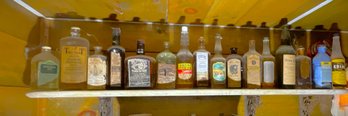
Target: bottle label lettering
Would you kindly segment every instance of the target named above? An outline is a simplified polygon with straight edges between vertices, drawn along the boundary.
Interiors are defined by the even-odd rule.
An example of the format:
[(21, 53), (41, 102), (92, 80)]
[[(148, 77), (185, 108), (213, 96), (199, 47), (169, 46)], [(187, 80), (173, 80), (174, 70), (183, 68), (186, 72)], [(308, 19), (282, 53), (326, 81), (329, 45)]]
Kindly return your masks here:
[(88, 58), (88, 77), (87, 84), (93, 86), (101, 86), (106, 85), (106, 68), (106, 61), (101, 59), (102, 58)]
[(121, 81), (122, 75), (121, 76), (122, 71), (121, 62), (122, 64), (121, 60), (121, 56), (120, 53), (116, 52), (111, 52), (110, 57), (110, 85), (121, 85)]
[(159, 63), (158, 66), (158, 73), (157, 71), (158, 75), (157, 82), (159, 84), (164, 84), (171, 83), (175, 82), (176, 76), (176, 66), (175, 64), (171, 64)]
[(149, 60), (141, 59), (131, 59), (127, 61), (128, 65), (128, 81), (129, 87), (149, 87), (151, 86), (150, 77), (150, 62)]
[(61, 81), (64, 83), (79, 83), (86, 82), (87, 78), (87, 61), (88, 63), (87, 54), (87, 49), (86, 47), (72, 46), (65, 46), (62, 48), (61, 57)]
[(285, 54), (283, 56), (283, 84), (286, 85), (295, 85), (296, 78), (295, 73), (296, 75), (295, 70), (296, 68), (295, 65), (296, 67), (295, 63), (296, 65), (295, 59), (295, 55)]
[(264, 73), (263, 71), (264, 81), (266, 83), (274, 83), (274, 68), (275, 70), (274, 66), (274, 62), (272, 61), (266, 61), (263, 63), (263, 67)]
[(260, 61), (260, 57), (256, 55), (250, 55), (248, 56), (247, 57), (247, 64), (246, 69), (247, 67), (247, 83), (250, 84), (257, 85), (261, 85), (261, 72)]
[(241, 61), (238, 59), (231, 59), (227, 61), (228, 71), (228, 78), (235, 81), (241, 81)]
[(182, 79), (183, 80), (187, 80), (191, 78), (192, 76), (192, 64), (190, 63), (179, 63), (178, 66), (178, 78)]
[(346, 75), (345, 72), (346, 74), (345, 69), (345, 60), (343, 59), (332, 59), (332, 78), (333, 84), (344, 85), (346, 85), (346, 78), (345, 80)]
[(50, 60), (45, 60), (47, 61), (42, 61), (38, 62), (38, 75), (37, 86), (40, 86), (46, 84), (55, 80), (59, 78), (58, 77), (59, 68), (58, 64)]
[(214, 63), (212, 69), (213, 67), (213, 76), (214, 80), (219, 81), (225, 81), (226, 77), (226, 73), (225, 69), (226, 71), (225, 63), (223, 62), (216, 62)]
[(196, 55), (196, 70), (197, 68), (196, 73), (197, 81), (203, 81), (208, 80), (209, 76), (208, 71), (208, 66), (209, 68), (208, 63), (209, 63), (208, 59), (209, 61), (208, 57), (208, 53), (202, 52), (197, 52)]

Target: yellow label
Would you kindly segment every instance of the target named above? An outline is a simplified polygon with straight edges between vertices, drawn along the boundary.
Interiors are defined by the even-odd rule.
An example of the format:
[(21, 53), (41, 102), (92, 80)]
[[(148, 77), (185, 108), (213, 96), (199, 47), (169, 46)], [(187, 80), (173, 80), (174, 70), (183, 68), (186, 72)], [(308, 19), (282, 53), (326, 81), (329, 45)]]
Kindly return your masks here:
[(86, 47), (72, 46), (65, 46), (62, 48), (61, 55), (61, 81), (64, 83), (77, 83), (86, 82), (87, 78), (87, 49)]
[(332, 62), (332, 78), (333, 84), (344, 85), (346, 85), (346, 78), (345, 80), (346, 76), (345, 67), (345, 63), (344, 59), (333, 59)]
[(178, 71), (177, 69), (178, 73), (178, 77), (183, 80), (187, 80), (191, 78), (192, 76), (192, 64), (190, 63), (179, 63), (178, 66)]
[(286, 85), (294, 85), (296, 80), (295, 71), (296, 67), (294, 66), (296, 66), (295, 59), (295, 55), (292, 55), (288, 54), (283, 56), (283, 84)]

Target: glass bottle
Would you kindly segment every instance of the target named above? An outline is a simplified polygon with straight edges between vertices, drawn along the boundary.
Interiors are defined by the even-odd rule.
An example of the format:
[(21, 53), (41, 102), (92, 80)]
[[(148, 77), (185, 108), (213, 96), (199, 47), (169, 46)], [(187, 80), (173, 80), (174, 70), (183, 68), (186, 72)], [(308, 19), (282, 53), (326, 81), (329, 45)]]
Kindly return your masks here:
[(195, 86), (198, 87), (209, 87), (209, 66), (210, 52), (205, 49), (205, 41), (203, 37), (200, 37), (199, 42), (200, 45), (199, 46), (198, 51), (197, 49), (194, 53), (194, 71), (196, 79), (195, 80)]
[(311, 58), (307, 56), (305, 56), (305, 48), (301, 47), (297, 49), (296, 64), (296, 88), (299, 89), (311, 89), (312, 87), (312, 76), (311, 71), (312, 73), (311, 62)]
[(88, 58), (88, 72), (87, 85), (87, 89), (99, 89), (104, 90), (106, 86), (107, 78), (107, 62), (106, 64), (107, 57), (102, 54), (102, 47), (100, 46), (96, 46), (94, 47), (95, 53)]
[(51, 47), (47, 46), (42, 46), (41, 53), (38, 54), (33, 57), (31, 61), (31, 86), (33, 90), (57, 90), (58, 88), (59, 68), (59, 61), (51, 52)]
[(263, 42), (262, 63), (263, 68), (262, 74), (263, 72), (262, 84), (262, 88), (274, 88), (275, 86), (276, 81), (275, 76), (275, 57), (271, 54), (269, 46), (269, 39), (268, 37), (264, 37)]
[(112, 33), (112, 46), (108, 48), (107, 52), (108, 60), (108, 68), (107, 89), (120, 89), (124, 87), (124, 70), (125, 48), (122, 47), (120, 41), (121, 32), (120, 28), (112, 28), (113, 32)]
[(87, 66), (89, 50), (89, 43), (87, 39), (80, 37), (80, 28), (78, 27), (72, 27), (71, 30), (71, 36), (63, 38), (60, 40), (61, 60), (61, 71), (60, 88), (62, 89), (81, 90), (86, 89), (87, 83)]
[(332, 70), (331, 59), (326, 53), (326, 49), (325, 45), (320, 45), (318, 48), (318, 52), (316, 56), (314, 57), (312, 61), (314, 77), (313, 76), (314, 83), (314, 87), (317, 88), (324, 89), (328, 89), (332, 88)]
[(137, 43), (137, 49), (136, 54), (138, 55), (127, 57), (125, 60), (126, 73), (126, 77), (125, 79), (126, 83), (125, 87), (129, 89), (134, 88), (153, 88), (155, 83), (156, 60), (154, 58), (145, 55), (145, 45), (143, 40), (138, 40)]
[(243, 77), (243, 85), (245, 85), (245, 88), (261, 88), (262, 69), (261, 55), (255, 50), (255, 40), (250, 40), (249, 43), (249, 51), (243, 55), (243, 57), (244, 69), (245, 69)]
[(336, 88), (345, 88), (347, 84), (346, 80), (345, 67), (345, 59), (343, 55), (341, 50), (340, 39), (339, 35), (337, 35), (335, 34), (333, 38), (332, 51), (331, 57), (332, 67), (332, 79), (333, 87)]
[(189, 42), (188, 30), (187, 26), (183, 26), (181, 32), (181, 39), (180, 43), (181, 47), (177, 54), (177, 75), (176, 88), (193, 88), (193, 80), (194, 80), (192, 76), (193, 56), (189, 49), (188, 50)]
[(283, 28), (281, 35), (281, 45), (277, 48), (276, 53), (276, 65), (277, 71), (278, 83), (277, 83), (279, 88), (288, 89), (295, 88), (296, 78), (295, 74), (296, 75), (295, 71), (296, 67), (295, 58), (296, 57), (295, 54), (296, 53), (293, 47), (290, 45), (291, 41), (290, 33), (288, 29), (286, 24)]
[(169, 48), (169, 44), (168, 42), (164, 42), (164, 51), (163, 51), (157, 55), (156, 59), (158, 64), (157, 65), (157, 77), (156, 88), (161, 89), (175, 89), (176, 71), (176, 55), (171, 52)]
[(227, 68), (227, 87), (230, 88), (242, 88), (242, 83), (241, 83), (243, 71), (242, 62), (242, 58), (241, 56), (237, 54), (237, 48), (230, 48), (231, 54), (232, 55), (227, 56), (226, 60)]
[(212, 57), (210, 61), (211, 66), (210, 70), (211, 68), (211, 88), (226, 88), (226, 60), (222, 55), (222, 49), (221, 40), (222, 38), (220, 34), (216, 34), (215, 39), (215, 48), (214, 52), (215, 52), (214, 56)]

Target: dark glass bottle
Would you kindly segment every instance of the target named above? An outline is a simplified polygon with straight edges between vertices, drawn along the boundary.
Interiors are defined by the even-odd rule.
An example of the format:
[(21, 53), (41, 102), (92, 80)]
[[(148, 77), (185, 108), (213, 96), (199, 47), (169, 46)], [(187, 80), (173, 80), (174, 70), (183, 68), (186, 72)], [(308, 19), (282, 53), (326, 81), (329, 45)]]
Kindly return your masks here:
[(125, 49), (121, 46), (120, 45), (120, 36), (121, 32), (120, 28), (113, 28), (112, 37), (113, 35), (112, 42), (112, 46), (108, 48), (108, 54), (107, 52), (108, 60), (108, 64), (107, 89), (120, 89), (124, 87), (123, 82), (124, 84), (124, 62), (123, 64), (125, 57)]

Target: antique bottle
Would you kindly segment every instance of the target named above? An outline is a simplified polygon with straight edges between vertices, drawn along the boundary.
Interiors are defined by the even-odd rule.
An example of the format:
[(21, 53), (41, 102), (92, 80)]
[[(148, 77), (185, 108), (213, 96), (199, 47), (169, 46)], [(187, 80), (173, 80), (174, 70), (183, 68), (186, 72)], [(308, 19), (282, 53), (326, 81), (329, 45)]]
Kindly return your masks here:
[(59, 69), (59, 61), (51, 52), (51, 47), (47, 46), (42, 46), (41, 53), (38, 54), (33, 57), (31, 61), (31, 86), (33, 90), (56, 90), (58, 89)]
[(262, 82), (262, 88), (274, 88), (275, 86), (276, 81), (275, 74), (275, 57), (271, 54), (269, 46), (269, 39), (268, 37), (264, 37), (263, 42), (262, 60), (263, 72), (262, 70), (263, 75)]
[(181, 32), (181, 39), (180, 43), (181, 47), (177, 54), (177, 73), (176, 88), (193, 88), (193, 81), (194, 79), (192, 75), (193, 65), (193, 56), (188, 47), (189, 46), (189, 42), (188, 29), (186, 26), (183, 26)]
[(176, 71), (176, 55), (171, 52), (169, 48), (169, 44), (168, 42), (164, 42), (164, 51), (163, 51), (157, 55), (156, 59), (157, 61), (157, 75), (156, 84), (156, 88), (161, 89), (175, 89)]
[(222, 38), (220, 34), (216, 34), (215, 39), (215, 51), (214, 49), (215, 54), (214, 55), (210, 60), (211, 68), (210, 66), (211, 72), (210, 70), (211, 74), (211, 88), (226, 88), (226, 60), (222, 55), (222, 49), (221, 40)]
[(121, 32), (120, 28), (112, 28), (113, 32), (112, 33), (112, 46), (107, 49), (108, 64), (107, 88), (108, 89), (120, 89), (124, 87), (124, 70), (125, 70), (124, 66), (125, 52), (125, 48), (122, 47), (120, 43)]
[(325, 45), (320, 45), (318, 48), (318, 52), (316, 56), (314, 57), (312, 61), (314, 77), (313, 76), (314, 83), (314, 87), (317, 88), (324, 89), (328, 89), (332, 88), (332, 70), (331, 59), (326, 53), (326, 49)]
[(95, 46), (94, 49), (95, 50), (93, 55), (90, 55), (88, 59), (88, 72), (87, 85), (87, 89), (93, 89), (104, 90), (106, 86), (107, 80), (107, 65), (106, 60), (107, 62), (107, 57), (102, 54), (102, 47), (100, 46)]
[(194, 53), (194, 74), (196, 78), (195, 79), (195, 86), (199, 88), (202, 87), (209, 87), (209, 68), (210, 52), (205, 49), (205, 41), (203, 37), (200, 37), (199, 42), (200, 45), (199, 46), (198, 51), (197, 49)]
[(243, 55), (243, 62), (244, 66), (243, 66), (245, 70), (244, 69), (243, 82), (244, 80), (243, 84), (245, 88), (261, 88), (262, 70), (262, 66), (261, 62), (262, 58), (260, 54), (255, 50), (255, 40), (250, 40), (249, 43), (249, 51)]
[(343, 55), (341, 50), (340, 39), (339, 35), (334, 35), (333, 39), (332, 50), (331, 58), (332, 66), (332, 78), (333, 88), (346, 88), (347, 82), (346, 83), (345, 65), (345, 57)]
[(305, 56), (305, 48), (301, 47), (297, 49), (296, 64), (296, 88), (299, 89), (311, 89), (312, 87), (312, 76), (311, 71), (312, 73), (311, 62), (311, 58), (307, 56)]
[(61, 60), (60, 88), (63, 89), (71, 89), (73, 90), (86, 89), (87, 83), (87, 66), (89, 50), (89, 43), (87, 39), (80, 37), (80, 28), (76, 27), (72, 27), (71, 30), (71, 36), (63, 38), (60, 40)]
[(125, 87), (129, 89), (135, 88), (133, 89), (140, 88), (153, 88), (155, 84), (156, 69), (156, 61), (154, 58), (145, 55), (145, 45), (143, 40), (138, 40), (137, 43), (137, 49), (136, 54), (138, 55), (127, 57), (125, 60), (126, 73), (126, 77), (125, 79), (126, 83)]
[(242, 88), (242, 84), (241, 80), (242, 80), (243, 69), (242, 58), (241, 56), (237, 54), (237, 48), (230, 48), (231, 54), (232, 55), (227, 56), (226, 60), (227, 76), (227, 88)]
[(281, 44), (276, 51), (276, 63), (278, 82), (277, 84), (279, 88), (288, 89), (294, 88), (296, 83), (295, 68), (296, 70), (295, 56), (296, 58), (295, 53), (296, 53), (293, 47), (290, 45), (291, 41), (290, 33), (286, 26), (284, 26), (281, 35)]

